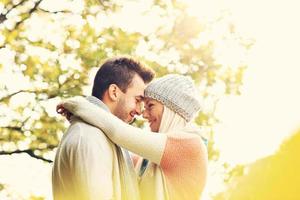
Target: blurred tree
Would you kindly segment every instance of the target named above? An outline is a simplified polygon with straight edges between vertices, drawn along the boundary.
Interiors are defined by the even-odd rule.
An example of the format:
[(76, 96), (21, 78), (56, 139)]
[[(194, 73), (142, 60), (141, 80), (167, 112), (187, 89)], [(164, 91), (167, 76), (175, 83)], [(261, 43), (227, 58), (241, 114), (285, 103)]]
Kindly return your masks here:
[(0, 183), (0, 191), (4, 189), (6, 187), (4, 185)]
[(89, 72), (102, 63), (104, 59), (119, 55), (131, 55), (142, 61), (154, 69), (157, 73), (157, 77), (170, 73), (179, 73), (191, 76), (196, 82), (199, 88), (199, 96), (203, 97), (205, 107), (199, 114), (195, 122), (208, 128), (207, 135), (210, 140), (209, 146), (209, 160), (217, 160), (219, 155), (213, 141), (213, 126), (217, 121), (214, 112), (216, 102), (221, 95), (228, 94), (239, 94), (243, 75), (246, 65), (240, 64), (235, 66), (217, 61), (216, 52), (218, 42), (230, 41), (243, 50), (247, 49), (252, 44), (242, 38), (234, 29), (232, 24), (225, 20), (227, 16), (222, 14), (212, 21), (208, 22), (198, 17), (189, 15), (187, 8), (182, 2), (161, 0), (123, 4), (119, 1), (66, 0), (62, 1), (40, 0), (19, 0), (13, 1), (1, 0), (0, 5), (0, 77), (0, 155), (19, 153), (26, 153), (35, 158), (41, 159), (48, 162), (52, 162), (53, 157), (47, 154), (55, 149), (67, 125), (63, 117), (55, 115), (55, 106), (60, 99), (76, 95), (86, 94), (84, 89), (89, 83)]
[(37, 196), (32, 196), (27, 200), (44, 200), (46, 198)]
[(299, 131), (283, 143), (277, 153), (271, 156), (259, 160), (245, 167), (245, 173), (241, 173), (235, 176), (231, 173), (231, 179), (228, 183), (228, 189), (223, 193), (218, 194), (213, 200), (233, 200), (248, 199), (255, 200), (272, 199), (276, 200), (278, 199), (293, 200), (300, 199), (299, 184), (300, 186), (300, 161), (299, 157), (300, 147), (300, 131)]

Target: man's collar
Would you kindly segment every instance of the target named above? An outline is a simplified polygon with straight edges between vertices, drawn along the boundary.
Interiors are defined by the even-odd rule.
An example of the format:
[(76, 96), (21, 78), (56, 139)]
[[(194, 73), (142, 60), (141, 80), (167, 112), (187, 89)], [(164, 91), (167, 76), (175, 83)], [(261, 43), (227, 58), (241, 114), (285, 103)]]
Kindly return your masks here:
[(92, 103), (100, 107), (109, 112), (110, 112), (110, 111), (106, 104), (105, 104), (99, 99), (93, 96), (90, 96), (86, 97), (87, 100)]

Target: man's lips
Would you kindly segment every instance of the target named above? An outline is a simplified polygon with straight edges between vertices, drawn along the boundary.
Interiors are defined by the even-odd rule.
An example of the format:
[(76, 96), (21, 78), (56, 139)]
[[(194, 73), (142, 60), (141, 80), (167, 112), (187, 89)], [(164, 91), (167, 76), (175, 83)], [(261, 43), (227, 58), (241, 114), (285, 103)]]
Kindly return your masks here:
[(134, 121), (135, 117), (135, 115), (133, 114), (129, 114), (128, 122), (132, 123)]
[(129, 114), (129, 115), (131, 119), (135, 117), (135, 115), (133, 114)]

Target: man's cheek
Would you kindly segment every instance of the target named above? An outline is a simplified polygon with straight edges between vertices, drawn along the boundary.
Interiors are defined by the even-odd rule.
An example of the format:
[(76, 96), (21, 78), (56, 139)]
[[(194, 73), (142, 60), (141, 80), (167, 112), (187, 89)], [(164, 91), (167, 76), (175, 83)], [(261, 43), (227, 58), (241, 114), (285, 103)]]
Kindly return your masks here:
[(135, 110), (137, 105), (136, 106), (135, 100), (133, 103), (132, 101), (130, 106), (131, 110)]

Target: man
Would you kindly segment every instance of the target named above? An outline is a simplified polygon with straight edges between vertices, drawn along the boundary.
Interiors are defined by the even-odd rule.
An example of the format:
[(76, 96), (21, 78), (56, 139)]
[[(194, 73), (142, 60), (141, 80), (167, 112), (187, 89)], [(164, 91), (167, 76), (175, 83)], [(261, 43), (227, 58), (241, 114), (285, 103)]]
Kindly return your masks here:
[[(53, 168), (52, 178), (53, 192), (54, 200), (130, 200), (139, 199), (138, 189), (133, 167), (127, 151), (123, 150), (110, 141), (101, 130), (75, 117), (71, 117), (71, 125), (62, 139), (57, 151)], [(154, 77), (153, 71), (144, 67), (140, 64), (132, 59), (126, 58), (118, 58), (107, 61), (101, 66), (96, 75), (94, 81), (92, 96), (86, 98), (91, 102), (113, 114), (122, 120), (128, 123), (132, 122), (135, 115), (141, 115), (141, 103), (143, 96), (145, 87)]]

